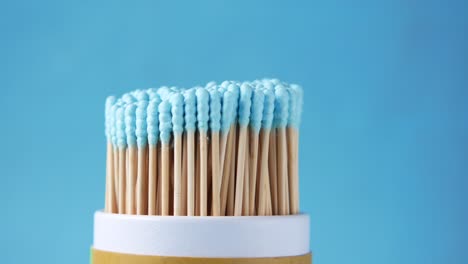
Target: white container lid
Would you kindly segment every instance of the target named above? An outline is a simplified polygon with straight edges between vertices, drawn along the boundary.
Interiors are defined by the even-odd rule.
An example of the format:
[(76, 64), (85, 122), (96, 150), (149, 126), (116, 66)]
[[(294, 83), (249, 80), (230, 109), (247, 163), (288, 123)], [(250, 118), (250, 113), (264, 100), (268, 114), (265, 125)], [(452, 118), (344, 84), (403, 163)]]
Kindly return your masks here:
[(94, 217), (94, 249), (127, 254), (184, 257), (231, 258), (252, 258), (297, 256), (309, 253), (309, 216), (304, 214), (295, 215), (279, 216), (203, 217), (175, 216), (144, 216), (111, 214), (98, 211)]

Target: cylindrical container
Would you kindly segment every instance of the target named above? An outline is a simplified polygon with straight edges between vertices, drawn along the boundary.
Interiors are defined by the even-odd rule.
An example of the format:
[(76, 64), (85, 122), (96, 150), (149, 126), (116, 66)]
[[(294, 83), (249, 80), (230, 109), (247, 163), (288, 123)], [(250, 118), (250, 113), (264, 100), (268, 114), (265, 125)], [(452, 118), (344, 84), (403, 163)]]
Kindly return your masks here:
[(220, 217), (160, 216), (145, 216), (113, 214), (100, 212), (96, 212), (94, 219), (94, 242), (91, 252), (91, 264), (194, 264), (258, 264), (262, 263), (285, 264), (311, 264), (311, 255), (309, 247), (309, 216), (304, 214), (280, 216), (246, 216), (236, 217), (224, 216)]

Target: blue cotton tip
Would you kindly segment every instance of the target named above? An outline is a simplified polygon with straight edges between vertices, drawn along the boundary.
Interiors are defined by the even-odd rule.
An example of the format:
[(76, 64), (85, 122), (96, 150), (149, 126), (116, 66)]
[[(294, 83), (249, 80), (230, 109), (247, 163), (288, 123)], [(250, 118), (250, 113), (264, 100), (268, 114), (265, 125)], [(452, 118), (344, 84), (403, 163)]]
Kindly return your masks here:
[(270, 79), (269, 81), (276, 86), (277, 85), (281, 84), (280, 80), (278, 79)]
[(136, 131), (135, 131), (137, 139), (137, 145), (139, 148), (144, 147), (147, 143), (148, 139), (147, 126), (147, 113), (148, 101), (149, 97), (147, 93), (148, 92), (142, 91), (138, 93), (136, 97), (138, 101), (137, 100), (136, 119)]
[(197, 101), (195, 89), (189, 89), (185, 91), (184, 92), (183, 96), (184, 94), (185, 115), (185, 129), (189, 132), (194, 132), (196, 129), (196, 123), (197, 119), (196, 112), (196, 101)]
[(262, 127), (265, 129), (271, 129), (273, 121), (274, 113), (275, 94), (273, 88), (269, 89), (265, 89), (263, 90), (264, 96), (264, 105), (262, 119)]
[[(148, 105), (147, 110), (147, 118), (146, 116), (147, 127), (148, 139), (148, 143), (153, 146), (157, 144), (159, 136), (159, 114), (158, 107), (159, 109), (160, 100), (159, 95), (158, 97), (156, 93), (156, 96), (151, 99)], [(151, 98), (151, 93), (150, 96)]]
[(150, 97), (148, 91), (144, 90), (138, 90), (138, 91), (135, 95), (135, 97), (137, 101), (137, 102), (144, 101), (149, 101)]
[(294, 125), (296, 122), (295, 117), (296, 119), (297, 102), (297, 98), (296, 91), (288, 87), (287, 89), (289, 94), (288, 111), (288, 118), (287, 125), (290, 126), (294, 126)]
[(158, 109), (159, 111), (159, 122), (160, 138), (162, 143), (165, 144), (169, 143), (172, 130), (172, 122), (171, 109), (171, 105), (169, 101), (167, 100), (163, 100), (159, 105)]
[(122, 96), (122, 101), (127, 105), (135, 102), (136, 100), (134, 96), (130, 93), (127, 93)]
[(149, 97), (149, 101), (153, 100), (154, 98), (159, 97), (159, 96), (156, 89), (155, 88), (151, 88), (147, 90), (147, 93)]
[(221, 128), (223, 132), (224, 133), (228, 132), (233, 122), (233, 116), (232, 112), (234, 111), (234, 99), (235, 99), (233, 95), (230, 91), (226, 91), (223, 95), (222, 111), (221, 124)]
[(253, 91), (250, 121), (250, 125), (255, 132), (258, 133), (261, 127), (262, 117), (264, 105), (264, 94), (262, 89), (261, 88), (263, 87), (258, 87)]
[(223, 95), (227, 90), (227, 87), (217, 86), (216, 87), (220, 95), (222, 101)]
[(303, 91), (302, 87), (296, 84), (291, 84), (289, 88), (293, 91), (296, 98), (295, 101), (296, 105), (294, 113), (293, 112), (294, 117), (292, 123), (291, 121), (291, 125), (297, 128), (299, 128), (301, 120), (302, 111), (303, 105)]
[(287, 125), (288, 119), (289, 109), (288, 111), (289, 105), (288, 107), (289, 101), (289, 94), (287, 90), (284, 86), (280, 84), (275, 87), (275, 101), (274, 122), (273, 120), (275, 128), (276, 127), (284, 127)]
[(110, 96), (106, 98), (105, 107), (105, 133), (107, 140), (111, 140), (111, 133), (110, 131), (112, 126), (111, 119), (112, 121), (111, 111), (112, 107), (115, 103), (116, 101), (116, 97), (112, 96)]
[(216, 87), (217, 85), (215, 81), (211, 81), (209, 82), (205, 85), (205, 89), (206, 87), (207, 89), (212, 87)]
[(119, 98), (111, 108), (110, 113), (109, 124), (110, 122), (110, 133), (112, 144), (115, 146), (117, 146), (117, 127), (116, 122), (117, 120), (116, 115), (118, 108), (121, 106), (122, 102)]
[(229, 81), (223, 81), (220, 85), (220, 87), (222, 87), (226, 88), (232, 83)]
[(208, 130), (209, 110), (209, 94), (207, 90), (203, 88), (199, 88), (196, 90), (197, 104), (197, 113), (198, 129), (203, 132), (205, 132)]
[(173, 92), (170, 87), (164, 86), (157, 89), (157, 93), (159, 97), (160, 97), (162, 101), (168, 100), (170, 95)]
[(171, 111), (172, 115), (172, 125), (174, 134), (175, 134), (179, 135), (183, 133), (184, 129), (184, 99), (183, 95), (179, 92), (175, 93), (173, 93), (171, 97), (171, 103), (172, 107)]
[(249, 123), (250, 113), (251, 103), (252, 91), (252, 87), (247, 83), (243, 83), (240, 88), (239, 110), (239, 116), (238, 121), (241, 126), (247, 126)]
[(136, 145), (136, 108), (137, 108), (136, 104), (133, 103), (131, 104), (126, 105), (125, 112), (125, 131), (127, 140), (127, 144), (128, 146), (132, 146)]
[(175, 93), (180, 91), (180, 88), (179, 88), (175, 86), (172, 86), (168, 89), (170, 89), (171, 93)]
[(268, 79), (264, 79), (260, 82), (262, 82), (262, 84), (265, 88), (266, 89), (274, 89), (275, 85)]
[(217, 89), (213, 89), (209, 91), (210, 97), (210, 125), (211, 131), (218, 132), (221, 128), (221, 98), (219, 93)]
[(122, 149), (123, 148), (125, 148), (127, 143), (126, 139), (125, 126), (125, 111), (124, 106), (121, 106), (116, 109), (116, 142), (118, 147)]
[(239, 99), (240, 93), (240, 89), (238, 85), (233, 83), (229, 85), (227, 89), (232, 95), (232, 104), (231, 113), (230, 122), (234, 123), (235, 121), (238, 117)]

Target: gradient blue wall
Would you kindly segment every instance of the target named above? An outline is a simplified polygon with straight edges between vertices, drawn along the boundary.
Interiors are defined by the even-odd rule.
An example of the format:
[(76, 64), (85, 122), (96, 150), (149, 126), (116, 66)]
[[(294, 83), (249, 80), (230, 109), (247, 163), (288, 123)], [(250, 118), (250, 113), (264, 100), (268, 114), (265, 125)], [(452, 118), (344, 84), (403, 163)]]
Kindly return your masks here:
[(305, 105), (301, 136), (301, 207), (312, 215), (311, 235), (315, 261), (322, 264), (341, 263), (468, 263), (467, 203), (468, 194), (468, 6), (466, 1), (399, 0), (393, 1), (166, 1), (0, 1), (0, 105), (2, 110), (0, 132), (3, 150), (0, 154), (1, 239), (0, 248), (2, 263), (87, 263), (92, 237), (93, 211), (103, 206), (105, 162), (105, 147), (103, 111), (105, 96), (134, 89), (152, 87), (168, 84), (186, 86), (228, 79), (250, 80), (261, 77), (273, 77), (302, 84), (305, 89)]

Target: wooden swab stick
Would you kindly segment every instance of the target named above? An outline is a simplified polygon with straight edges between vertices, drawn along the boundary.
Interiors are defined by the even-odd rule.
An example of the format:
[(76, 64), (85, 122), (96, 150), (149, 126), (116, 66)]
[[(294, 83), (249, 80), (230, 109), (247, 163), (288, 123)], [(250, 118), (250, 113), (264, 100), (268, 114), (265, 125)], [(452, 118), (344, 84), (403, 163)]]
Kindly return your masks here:
[(136, 188), (136, 202), (137, 206), (136, 210), (138, 215), (148, 215), (148, 182), (147, 165), (148, 155), (147, 157), (148, 152), (146, 146), (142, 146), (138, 148), (138, 164)]
[(268, 188), (269, 190), (268, 169), (268, 159), (269, 143), (268, 145), (270, 131), (268, 127), (261, 132), (261, 136), (263, 144), (261, 144), (262, 149), (261, 150), (261, 167), (260, 172), (259, 191), (260, 191), (259, 196), (258, 215), (267, 215), (267, 202), (270, 198), (267, 193)]
[(112, 147), (112, 143), (109, 141), (107, 144), (106, 173), (106, 182), (105, 203), (105, 212), (111, 213), (112, 211), (112, 207), (114, 203), (113, 198), (114, 193), (113, 192), (113, 166)]
[(182, 134), (175, 134), (174, 137), (174, 197), (174, 215), (179, 216), (183, 215), (182, 208), (182, 148), (183, 144), (182, 139)]
[(299, 214), (299, 193), (298, 172), (298, 168), (297, 159), (298, 161), (297, 152), (297, 133), (296, 129), (292, 127), (287, 127), (288, 151), (288, 168), (289, 182), (290, 208), (291, 214)]
[(170, 170), (170, 161), (169, 163), (170, 157), (170, 148), (168, 144), (162, 144), (161, 153), (162, 160), (161, 163), (161, 169), (162, 167), (161, 176), (161, 215), (165, 216), (169, 215), (169, 194), (170, 196), (169, 188), (170, 174), (169, 176)]
[(156, 206), (156, 215), (162, 215), (162, 189), (162, 144), (160, 143), (158, 144), (157, 153), (158, 153), (157, 157), (158, 159), (157, 164), (157, 192), (156, 196), (157, 201)]
[[(251, 192), (250, 185), (250, 161), (249, 157), (250, 141), (249, 137), (247, 134), (247, 139), (245, 153), (243, 156), (245, 159), (245, 163), (244, 167), (245, 173), (244, 171), (245, 178), (244, 182), (243, 201), (242, 215), (247, 216), (251, 215), (250, 214), (250, 210), (249, 205)], [(248, 130), (247, 133), (248, 135)]]
[(259, 140), (258, 135), (255, 131), (251, 131), (250, 138), (249, 152), (250, 152), (249, 156), (250, 164), (249, 162), (250, 171), (249, 175), (250, 179), (250, 187), (249, 208), (249, 215), (255, 215), (256, 209), (255, 203), (257, 178), (257, 170), (258, 154)]
[(121, 214), (125, 214), (126, 204), (125, 194), (126, 188), (126, 148), (120, 146), (119, 151), (119, 187), (118, 191), (119, 195), (118, 200), (118, 213)]
[(156, 207), (157, 209), (156, 203), (157, 205), (157, 173), (158, 153), (157, 148), (155, 144), (149, 144), (149, 163), (148, 170), (149, 168), (148, 187), (148, 214), (151, 215), (155, 215), (157, 214)]
[(284, 215), (289, 214), (288, 209), (289, 200), (288, 193), (288, 187), (287, 154), (287, 149), (285, 127), (282, 127), (277, 128), (278, 144), (278, 152), (277, 150), (278, 158), (278, 192), (279, 202), (278, 206), (279, 214)]
[(197, 136), (195, 158), (196, 156), (195, 171), (195, 214), (196, 216), (200, 216), (200, 167), (200, 147), (199, 132), (196, 133)]
[(160, 182), (161, 190), (161, 215), (165, 216), (169, 215), (170, 197), (170, 144), (172, 125), (171, 110), (171, 106), (169, 102), (163, 100), (159, 105), (158, 109), (159, 111), (159, 126), (161, 145), (161, 184)]
[(128, 154), (127, 159), (128, 165), (127, 170), (126, 197), (126, 214), (136, 214), (135, 190), (136, 186), (137, 170), (137, 150), (136, 146), (129, 146), (127, 149)]
[(205, 131), (200, 131), (200, 216), (207, 216), (208, 205), (207, 204), (207, 190), (208, 192), (207, 185), (207, 164), (207, 154), (208, 156), (207, 149), (207, 135)]
[(237, 128), (233, 125), (228, 133), (226, 150), (224, 151), (226, 152), (224, 166), (222, 173), (222, 179), (221, 200), (221, 212), (222, 216), (227, 214), (226, 209), (227, 206), (228, 188), (230, 180), (232, 161), (232, 151), (233, 145), (232, 140), (234, 132), (233, 131)]
[[(220, 153), (219, 162), (220, 160), (219, 170), (221, 174), (221, 178), (223, 177), (223, 173), (226, 160), (225, 158), (227, 150), (227, 146), (229, 134), (228, 130), (227, 132), (221, 132), (220, 141), (219, 145), (220, 145), (219, 155)], [(223, 180), (221, 180), (220, 185), (220, 186), (222, 190), (222, 186)]]
[(119, 169), (119, 153), (118, 148), (116, 144), (113, 144), (113, 163), (114, 167), (113, 180), (113, 185), (114, 183), (113, 189), (115, 193), (115, 202), (117, 209), (117, 211), (114, 213), (118, 213), (118, 206), (119, 188), (119, 174), (120, 176)]
[(272, 209), (274, 215), (278, 215), (279, 214), (278, 205), (279, 202), (278, 193), (277, 160), (276, 135), (276, 129), (274, 129), (270, 131), (270, 142), (269, 144), (271, 149), (269, 153), (269, 157), (268, 162), (269, 160), (269, 165), (270, 187), (271, 191)]
[(195, 216), (195, 133), (192, 131), (188, 131), (187, 136), (187, 199), (187, 216)]
[(182, 215), (186, 216), (187, 214), (187, 135), (185, 132), (183, 135), (183, 139), (182, 162), (182, 188), (181, 199), (182, 205), (181, 211), (182, 209)]
[(220, 186), (221, 180), (219, 154), (219, 132), (213, 132), (212, 130), (211, 137), (212, 135), (211, 142), (211, 147), (212, 153), (211, 157), (212, 167), (212, 201), (213, 207), (212, 205), (212, 216), (221, 216), (221, 205)]
[(235, 201), (234, 216), (242, 216), (243, 199), (245, 172), (245, 162), (246, 146), (247, 126), (240, 126), (239, 136), (238, 151), (237, 161), (236, 178)]
[(237, 131), (238, 129), (237, 125), (234, 125), (234, 129), (232, 131), (231, 143), (230, 166), (230, 171), (228, 171), (229, 175), (228, 188), (227, 207), (227, 211), (226, 215), (230, 216), (234, 216), (235, 200), (235, 191), (236, 185), (235, 187), (236, 179), (236, 157), (237, 149), (238, 135)]
[(169, 160), (169, 165), (170, 163), (169, 170), (169, 215), (174, 215), (174, 165), (174, 156), (173, 139), (171, 143), (170, 142)]

